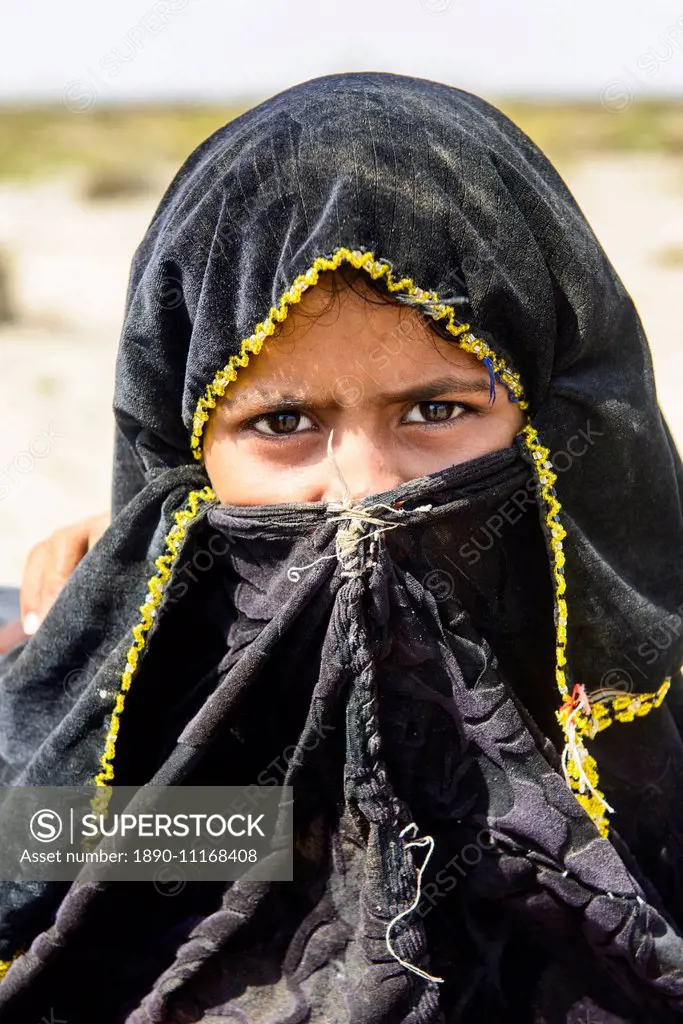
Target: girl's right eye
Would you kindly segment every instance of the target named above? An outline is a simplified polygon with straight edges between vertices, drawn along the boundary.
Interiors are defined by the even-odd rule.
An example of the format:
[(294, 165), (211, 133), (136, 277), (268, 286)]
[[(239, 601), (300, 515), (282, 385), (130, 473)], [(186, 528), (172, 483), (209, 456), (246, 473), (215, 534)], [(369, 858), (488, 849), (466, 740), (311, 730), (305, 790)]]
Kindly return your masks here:
[[(291, 410), (285, 410), (276, 412), (264, 414), (250, 421), (247, 425), (258, 433), (268, 436), (282, 436), (297, 433), (309, 429), (314, 426), (312, 419), (299, 411)], [(258, 426), (265, 423), (266, 429)], [(302, 421), (306, 422), (302, 428)]]

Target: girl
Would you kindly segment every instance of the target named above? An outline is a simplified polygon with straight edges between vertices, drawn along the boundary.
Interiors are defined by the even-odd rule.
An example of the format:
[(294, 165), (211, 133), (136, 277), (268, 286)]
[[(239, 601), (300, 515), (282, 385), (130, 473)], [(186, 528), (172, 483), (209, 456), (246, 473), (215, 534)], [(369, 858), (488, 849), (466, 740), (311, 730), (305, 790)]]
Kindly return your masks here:
[(0, 915), (6, 974), (0, 988), (3, 1021), (38, 1019), (48, 1008), (68, 1021), (134, 1024), (228, 1019), (253, 1022), (668, 1021), (683, 1017), (682, 813), (676, 794), (683, 771), (681, 687), (681, 463), (658, 406), (647, 344), (634, 306), (560, 178), (533, 144), (495, 108), (470, 94), (437, 83), (375, 72), (317, 78), (279, 94), (217, 131), (190, 156), (168, 189), (133, 261), (113, 402), (118, 426), (111, 525), (75, 570), (38, 631), (1, 663), (0, 742), (4, 782), (13, 785), (292, 785), (294, 794), (294, 870), (292, 882), (187, 882), (172, 899), (152, 885), (3, 883)]

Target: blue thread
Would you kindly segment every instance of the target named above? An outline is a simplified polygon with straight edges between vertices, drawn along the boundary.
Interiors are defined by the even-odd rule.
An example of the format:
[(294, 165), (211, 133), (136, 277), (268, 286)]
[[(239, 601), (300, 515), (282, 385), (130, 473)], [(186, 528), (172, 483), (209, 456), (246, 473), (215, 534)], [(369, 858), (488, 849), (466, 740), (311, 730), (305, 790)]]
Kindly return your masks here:
[(482, 359), (482, 363), (487, 367), (489, 374), (490, 381), (489, 400), (489, 404), (493, 403), (495, 396), (495, 384), (496, 374), (493, 367), (491, 357), (487, 356)]

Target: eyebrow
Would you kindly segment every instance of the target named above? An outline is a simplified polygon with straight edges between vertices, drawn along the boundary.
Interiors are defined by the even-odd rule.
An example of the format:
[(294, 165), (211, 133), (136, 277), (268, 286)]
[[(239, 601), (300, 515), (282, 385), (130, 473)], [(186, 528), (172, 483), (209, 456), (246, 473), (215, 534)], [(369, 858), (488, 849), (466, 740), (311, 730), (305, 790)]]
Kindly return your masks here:
[(489, 393), (490, 388), (489, 377), (469, 378), (454, 376), (447, 376), (415, 385), (406, 389), (393, 392), (382, 392), (377, 397), (380, 404), (387, 405), (409, 400), (420, 401), (451, 392), (462, 393)]
[[(259, 386), (242, 391), (233, 398), (226, 394), (228, 410), (247, 405), (252, 407), (259, 406), (273, 411), (296, 408), (322, 408), (336, 410), (346, 408), (345, 404), (332, 395), (319, 396), (317, 400), (314, 395), (307, 391), (289, 392), (277, 391)], [(450, 392), (461, 394), (473, 393), (490, 394), (490, 384), (488, 376), (479, 378), (452, 376), (448, 376), (412, 385), (404, 389), (377, 393), (373, 400), (378, 405), (385, 406), (407, 401), (425, 401)], [(355, 385), (356, 375), (350, 374), (353, 379)]]

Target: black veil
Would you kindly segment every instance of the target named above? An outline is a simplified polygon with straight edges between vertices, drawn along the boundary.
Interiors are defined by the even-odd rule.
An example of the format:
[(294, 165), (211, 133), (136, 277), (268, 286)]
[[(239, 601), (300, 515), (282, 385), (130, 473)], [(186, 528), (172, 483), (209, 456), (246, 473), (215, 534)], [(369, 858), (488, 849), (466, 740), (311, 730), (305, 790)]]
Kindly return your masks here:
[[(296, 786), (300, 838), (297, 885), (189, 885), (174, 901), (136, 885), (0, 885), (0, 955), (13, 964), (0, 988), (2, 1019), (23, 1020), (61, 997), (70, 1021), (201, 1021), (211, 1007), (240, 1021), (337, 1021), (573, 1020), (584, 1008), (596, 1020), (670, 1020), (683, 1014), (682, 821), (676, 797), (683, 774), (681, 735), (681, 462), (657, 403), (649, 349), (634, 305), (563, 182), (534, 144), (499, 111), (474, 95), (437, 83), (379, 72), (316, 78), (277, 95), (218, 130), (189, 157), (168, 189), (133, 260), (117, 365), (113, 524), (74, 572), (37, 634), (0, 661), (0, 779), (6, 784), (252, 783), (290, 747), (281, 777)], [(504, 384), (528, 418), (513, 447), (420, 479), (332, 515), (326, 507), (220, 505), (201, 459), (203, 428), (217, 400), (320, 273), (345, 264), (361, 270), (433, 319)], [(207, 549), (213, 554), (209, 571), (187, 572)], [(473, 862), (461, 876), (452, 861), (467, 849)], [(100, 963), (106, 964), (114, 987), (103, 996)], [(397, 917), (394, 948), (385, 928)]]

